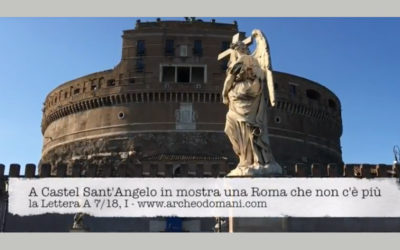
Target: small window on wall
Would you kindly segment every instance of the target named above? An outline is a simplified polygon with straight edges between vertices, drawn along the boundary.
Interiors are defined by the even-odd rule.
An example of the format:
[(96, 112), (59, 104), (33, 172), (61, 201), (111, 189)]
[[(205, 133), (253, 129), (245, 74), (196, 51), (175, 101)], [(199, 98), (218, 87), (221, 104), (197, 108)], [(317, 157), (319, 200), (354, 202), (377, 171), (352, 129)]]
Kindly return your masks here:
[(180, 83), (189, 83), (190, 81), (190, 67), (177, 67), (177, 82)]
[(107, 86), (109, 87), (117, 85), (116, 84), (114, 79), (111, 79), (107, 81)]
[(198, 56), (202, 56), (203, 50), (202, 45), (202, 41), (200, 40), (195, 40), (194, 43), (193, 51), (193, 55)]
[(137, 43), (137, 48), (136, 55), (139, 56), (144, 56), (145, 54), (145, 44), (144, 40), (138, 40)]
[(80, 93), (80, 89), (74, 89), (73, 94), (76, 95)]
[(96, 83), (91, 83), (91, 90), (97, 90), (98, 88)]
[(174, 40), (166, 40), (165, 47), (165, 55), (168, 56), (173, 56), (174, 54)]
[(142, 58), (137, 58), (136, 61), (136, 72), (144, 72), (144, 63)]
[(308, 89), (306, 92), (307, 97), (310, 99), (315, 100), (319, 100), (320, 98), (320, 93), (312, 89)]
[(293, 97), (296, 96), (297, 90), (297, 86), (294, 84), (289, 84), (290, 97), (291, 96)]
[(206, 73), (205, 75), (206, 70), (205, 66), (176, 65), (170, 66), (171, 65), (167, 65), (165, 66), (161, 66), (160, 78), (161, 82), (184, 83), (195, 83), (197, 84), (206, 82)]
[(204, 83), (204, 67), (192, 67), (192, 82), (195, 83)]
[(186, 57), (188, 56), (187, 49), (187, 45), (180, 45), (180, 56), (182, 57)]
[(225, 51), (225, 50), (229, 49), (230, 45), (230, 42), (226, 41), (223, 41), (221, 45), (221, 52)]
[(337, 106), (334, 100), (330, 99), (329, 98), (328, 103), (329, 107), (333, 110), (336, 111), (337, 110)]
[(165, 66), (162, 69), (162, 82), (175, 82), (175, 67), (171, 67)]

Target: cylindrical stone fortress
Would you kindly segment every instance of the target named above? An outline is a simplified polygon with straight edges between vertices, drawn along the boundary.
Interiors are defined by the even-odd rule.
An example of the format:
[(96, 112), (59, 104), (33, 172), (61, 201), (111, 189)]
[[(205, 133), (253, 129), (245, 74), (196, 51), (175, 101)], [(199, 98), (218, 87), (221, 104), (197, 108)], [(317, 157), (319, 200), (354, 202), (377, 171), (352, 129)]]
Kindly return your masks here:
[[(229, 47), (232, 36), (238, 32), (237, 24), (225, 24), (198, 20), (178, 21), (157, 21), (155, 22), (137, 23), (135, 29), (124, 31), (121, 62), (113, 69), (91, 74), (65, 83), (55, 89), (47, 96), (43, 110), (42, 131), (44, 137), (41, 163), (50, 163), (54, 166), (62, 162), (70, 166), (77, 162), (88, 166), (93, 165), (100, 166), (110, 164), (116, 170), (122, 163), (128, 166), (127, 176), (150, 176), (171, 170), (174, 176), (187, 176), (192, 170), (212, 176), (222, 175), (238, 162), (230, 143), (223, 131), (227, 107), (222, 104), (221, 93), (225, 76), (226, 62), (217, 62), (217, 55)], [(310, 163), (342, 163), (340, 141), (342, 131), (341, 108), (339, 99), (326, 87), (301, 77), (279, 72), (274, 72), (276, 88), (277, 106), (268, 110), (268, 124), (272, 151), (278, 162), (285, 166), (299, 162)], [(135, 165), (141, 165), (140, 174), (135, 169)]]

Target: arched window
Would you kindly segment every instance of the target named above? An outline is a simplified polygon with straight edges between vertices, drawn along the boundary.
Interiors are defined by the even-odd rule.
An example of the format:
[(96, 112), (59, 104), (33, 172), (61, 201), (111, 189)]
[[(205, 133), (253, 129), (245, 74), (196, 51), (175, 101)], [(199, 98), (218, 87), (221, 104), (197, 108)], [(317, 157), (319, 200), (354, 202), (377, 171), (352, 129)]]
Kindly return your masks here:
[(308, 89), (306, 92), (307, 97), (313, 100), (319, 100), (321, 95), (320, 94), (320, 93), (312, 89)]
[(328, 105), (332, 110), (336, 111), (337, 110), (337, 106), (335, 101), (331, 99), (328, 100)]

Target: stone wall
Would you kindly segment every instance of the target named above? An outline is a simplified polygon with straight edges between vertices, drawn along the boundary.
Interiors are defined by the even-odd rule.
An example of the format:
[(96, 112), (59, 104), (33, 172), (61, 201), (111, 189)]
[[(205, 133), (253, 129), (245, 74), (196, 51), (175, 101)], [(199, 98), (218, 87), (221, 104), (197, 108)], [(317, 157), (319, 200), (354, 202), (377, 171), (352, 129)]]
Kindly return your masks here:
[[(227, 138), (223, 134), (227, 107), (221, 103), (221, 91), (225, 76), (226, 61), (217, 61), (217, 55), (229, 46), (232, 36), (238, 32), (237, 24), (227, 24), (197, 20), (179, 21), (164, 21), (158, 20), (154, 22), (137, 22), (135, 29), (124, 31), (121, 61), (114, 69), (91, 74), (62, 84), (49, 93), (44, 103), (42, 124), (43, 140), (42, 160), (57, 165), (61, 159), (68, 165), (81, 154), (91, 155), (108, 154), (117, 154), (121, 152), (140, 152), (147, 156), (172, 153), (183, 155), (200, 152), (204, 155), (216, 155), (227, 158), (229, 163), (237, 162)], [(272, 149), (275, 157), (281, 165), (293, 165), (298, 162), (309, 164), (313, 162), (342, 164), (340, 137), (342, 133), (341, 106), (339, 99), (328, 89), (320, 84), (304, 78), (285, 73), (274, 71), (274, 76), (277, 105), (268, 109), (268, 123)], [(191, 79), (178, 80), (180, 68), (190, 69)], [(163, 76), (167, 73), (165, 66), (174, 71), (170, 78)], [(104, 150), (103, 145), (114, 144), (114, 150)], [(202, 74), (193, 75), (194, 69), (200, 70)], [(201, 143), (196, 146), (191, 139)], [(167, 41), (172, 41), (170, 49)], [(209, 142), (208, 138), (216, 138)]]

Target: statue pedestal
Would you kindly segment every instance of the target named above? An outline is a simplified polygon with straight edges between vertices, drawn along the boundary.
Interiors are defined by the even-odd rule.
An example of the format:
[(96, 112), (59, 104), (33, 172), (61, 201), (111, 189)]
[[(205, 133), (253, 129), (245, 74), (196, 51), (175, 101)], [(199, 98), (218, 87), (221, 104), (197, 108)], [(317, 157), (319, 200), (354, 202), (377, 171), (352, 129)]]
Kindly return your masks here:
[(261, 218), (234, 218), (230, 217), (229, 220), (229, 232), (287, 232), (287, 222), (288, 218)]

